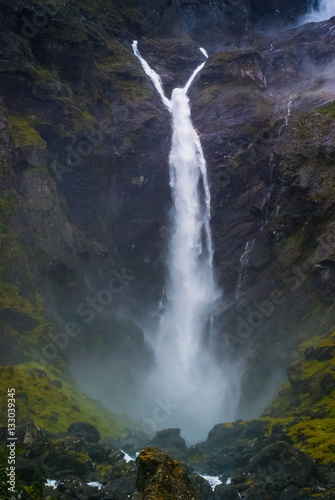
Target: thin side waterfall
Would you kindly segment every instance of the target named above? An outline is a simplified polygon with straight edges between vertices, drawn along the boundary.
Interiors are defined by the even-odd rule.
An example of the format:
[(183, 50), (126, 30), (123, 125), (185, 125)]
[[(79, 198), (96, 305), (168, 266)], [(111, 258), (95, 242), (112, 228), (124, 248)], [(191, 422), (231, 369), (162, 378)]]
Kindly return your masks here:
[[(170, 184), (173, 202), (172, 232), (169, 244), (168, 273), (165, 294), (166, 307), (161, 315), (158, 333), (150, 338), (155, 353), (156, 365), (152, 373), (148, 374), (147, 389), (153, 399), (169, 397), (174, 403), (174, 409), (170, 412), (168, 420), (161, 427), (181, 427), (184, 437), (190, 442), (205, 438), (211, 427), (224, 419), (228, 420), (234, 417), (234, 408), (229, 395), (231, 389), (228, 376), (216, 360), (210, 348), (213, 334), (211, 317), (215, 302), (220, 297), (213, 275), (213, 252), (210, 225), (210, 194), (206, 164), (199, 137), (192, 125), (190, 108), (187, 93), (197, 75), (205, 65), (206, 60), (196, 68), (184, 88), (174, 88), (170, 101), (165, 95), (160, 78), (140, 55), (136, 40), (133, 44), (133, 49), (145, 72), (151, 79), (162, 100), (172, 117), (172, 143), (169, 157), (170, 171)], [(229, 404), (229, 409), (222, 406), (224, 402)], [(204, 49), (200, 49), (206, 58), (207, 54)]]
[(327, 20), (334, 16), (335, 16), (335, 4), (334, 0), (319, 0), (317, 6), (315, 5), (315, 1), (313, 0), (310, 7), (309, 11), (306, 15), (301, 18), (299, 23), (300, 25), (305, 23), (312, 22), (319, 22)]
[(265, 212), (264, 216), (264, 220), (261, 229), (262, 232), (269, 221), (270, 211), (270, 205), (271, 197), (274, 186), (273, 187), (274, 167), (274, 154), (272, 153), (270, 157), (269, 164), (270, 169), (269, 182), (269, 186), (268, 191), (264, 199), (263, 206)]
[(237, 284), (236, 288), (235, 299), (238, 300), (240, 299), (240, 295), (243, 279), (244, 270), (247, 266), (250, 258), (250, 255), (253, 249), (255, 241), (255, 239), (251, 240), (246, 242), (244, 251), (240, 258), (240, 264), (239, 268)]
[(287, 113), (284, 120), (284, 124), (281, 127), (279, 131), (279, 138), (284, 130), (288, 127), (291, 115), (293, 103), (293, 99), (291, 95), (289, 98), (289, 100), (287, 106)]

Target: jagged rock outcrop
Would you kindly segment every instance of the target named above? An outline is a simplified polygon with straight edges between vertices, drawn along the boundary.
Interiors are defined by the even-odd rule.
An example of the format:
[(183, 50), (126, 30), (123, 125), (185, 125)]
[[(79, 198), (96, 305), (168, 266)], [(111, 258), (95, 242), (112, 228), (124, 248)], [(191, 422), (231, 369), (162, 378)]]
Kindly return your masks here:
[[(334, 20), (279, 33), (250, 30), (262, 20), (291, 22), (305, 10), (304, 2), (217, 1), (212, 5), (195, 2), (139, 3), (50, 1), (39, 18), (35, 11), (41, 2), (1, 1), (0, 142), (0, 240), (0, 325), (2, 342), (1, 362), (17, 364), (31, 359), (66, 369), (65, 359), (85, 390), (121, 409), (140, 394), (141, 375), (153, 359), (137, 322), (155, 314), (164, 282), (164, 251), (168, 237), (170, 200), (168, 170), (170, 133), (169, 116), (131, 51), (132, 38), (140, 38), (141, 52), (161, 75), (168, 94), (175, 85), (182, 85), (199, 61), (198, 42), (208, 42), (209, 60), (190, 93), (193, 120), (201, 138), (211, 178), (213, 236), (217, 276), (224, 293), (215, 318), (218, 334), (217, 356), (243, 360), (244, 379), (239, 413), (243, 417), (259, 416), (286, 377), (286, 367), (299, 355), (298, 345), (319, 334), (332, 332), (334, 305), (334, 117), (333, 66), (335, 55)], [(329, 419), (334, 383), (331, 366), (315, 372), (299, 362), (288, 370), (290, 385), (272, 408), (271, 416), (298, 418), (313, 401), (317, 406), (315, 416)], [(219, 447), (210, 461), (211, 471), (234, 470), (238, 457), (226, 447)], [(314, 363), (333, 362), (330, 347), (313, 345), (309, 355)], [(307, 437), (309, 450), (315, 429), (303, 429), (292, 424), (292, 436)], [(233, 441), (246, 465), (255, 451), (246, 445)], [(221, 427), (210, 434), (211, 446), (225, 437)], [(22, 409), (29, 409), (30, 391), (21, 390)], [(49, 425), (58, 425), (54, 409), (45, 416)], [(94, 450), (93, 456), (104, 456), (104, 450)]]

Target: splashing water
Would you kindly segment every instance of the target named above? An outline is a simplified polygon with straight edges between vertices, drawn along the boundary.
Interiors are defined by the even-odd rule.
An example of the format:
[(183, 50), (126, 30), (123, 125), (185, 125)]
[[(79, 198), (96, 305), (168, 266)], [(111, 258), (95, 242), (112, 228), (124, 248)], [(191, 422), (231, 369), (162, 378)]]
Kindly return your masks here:
[(300, 19), (299, 23), (300, 25), (305, 23), (314, 22), (319, 22), (330, 19), (331, 17), (335, 16), (335, 4), (334, 0), (319, 0), (318, 6), (315, 8), (315, 1), (311, 2), (311, 6), (309, 12), (304, 16)]
[[(173, 409), (168, 412), (168, 423), (164, 421), (164, 427), (181, 426), (183, 436), (191, 442), (205, 437), (211, 426), (225, 418), (229, 421), (234, 415), (234, 405), (230, 404), (223, 411), (223, 401), (231, 403), (229, 392), (236, 389), (229, 386), (229, 377), (215, 360), (210, 348), (213, 333), (210, 326), (214, 303), (220, 296), (214, 281), (212, 264), (213, 252), (210, 228), (210, 192), (205, 161), (199, 137), (192, 124), (187, 93), (196, 76), (204, 66), (205, 62), (199, 65), (189, 79), (184, 88), (174, 88), (170, 101), (165, 95), (160, 78), (140, 55), (136, 40), (133, 44), (133, 51), (138, 58), (146, 74), (150, 77), (164, 104), (172, 116), (173, 127), (172, 144), (169, 158), (170, 170), (170, 183), (173, 201), (172, 233), (169, 246), (168, 271), (168, 278), (165, 291), (166, 307), (161, 316), (158, 335), (151, 339), (156, 359), (156, 368), (148, 375), (147, 389), (153, 397), (163, 399), (167, 396), (174, 402)], [(207, 57), (205, 49), (200, 51)]]

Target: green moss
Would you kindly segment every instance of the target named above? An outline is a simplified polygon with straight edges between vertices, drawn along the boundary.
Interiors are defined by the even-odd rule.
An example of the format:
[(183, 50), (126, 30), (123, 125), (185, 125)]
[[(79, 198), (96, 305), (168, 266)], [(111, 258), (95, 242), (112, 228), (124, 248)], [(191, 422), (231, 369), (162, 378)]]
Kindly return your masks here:
[(304, 141), (311, 140), (315, 143), (315, 139), (322, 137), (324, 135), (328, 135), (332, 125), (335, 118), (335, 102), (326, 105), (318, 108), (310, 112), (305, 113), (299, 116), (297, 120), (297, 127), (295, 127), (295, 135), (299, 140)]
[(100, 70), (107, 73), (115, 71), (116, 68), (120, 68), (123, 67), (125, 60), (121, 57), (119, 57), (111, 56), (104, 59), (95, 62), (95, 66)]
[(236, 49), (235, 50), (223, 52), (216, 52), (211, 58), (209, 64), (210, 66), (220, 64), (229, 63), (235, 60), (236, 60), (237, 57), (243, 53), (243, 51)]
[(36, 78), (39, 83), (54, 82), (58, 82), (59, 80), (59, 76), (56, 70), (45, 69), (40, 66), (36, 64), (35, 64), (31, 66), (33, 70)]
[(86, 453), (71, 451), (69, 451), (69, 454), (73, 455), (76, 459), (76, 460), (82, 464), (85, 464), (89, 462), (90, 460), (89, 455)]
[(223, 423), (223, 426), (230, 429), (234, 429), (235, 427), (236, 426), (232, 423)]
[(98, 476), (98, 478), (100, 481), (104, 481), (105, 480), (105, 476), (109, 473), (111, 469), (111, 465), (98, 464), (96, 467), (96, 471)]
[(307, 422), (301, 422), (291, 427), (288, 434), (293, 440), (294, 444), (316, 461), (325, 463), (330, 461), (335, 462), (335, 445), (334, 441), (335, 425), (335, 419), (323, 418), (325, 419), (314, 419)]
[[(0, 320), (0, 324), (3, 330), (3, 335), (11, 338), (16, 341), (16, 349), (26, 350), (28, 357), (29, 350), (29, 346), (33, 346), (39, 343), (48, 333), (54, 332), (47, 320), (45, 310), (41, 298), (38, 294), (34, 294), (30, 300), (20, 294), (18, 287), (6, 282), (0, 281), (0, 311), (3, 311), (6, 317), (8, 310), (12, 316), (20, 315), (21, 321), (20, 328), (16, 329), (9, 323), (4, 320)], [(29, 335), (25, 334), (29, 331)]]
[(150, 99), (150, 86), (144, 76), (142, 71), (138, 65), (131, 64), (129, 60), (129, 53), (122, 45), (115, 41), (110, 41), (108, 49), (109, 48), (110, 55), (95, 62), (95, 68), (97, 72), (106, 74), (105, 78), (107, 77), (111, 82), (121, 102), (130, 102), (128, 101), (139, 102)]
[(13, 191), (9, 191), (5, 193), (3, 193), (0, 197), (0, 210), (1, 212), (6, 214), (11, 213), (16, 209), (17, 202), (17, 198), (16, 193), (12, 192)]
[[(298, 349), (298, 354), (300, 354), (300, 356), (304, 356), (305, 350), (310, 347), (314, 347), (319, 344), (321, 346), (321, 340), (324, 336), (325, 334), (321, 335), (316, 335), (303, 342), (299, 344)], [(327, 344), (322, 344), (323, 345), (330, 345), (327, 343), (331, 340), (328, 337), (326, 340)]]
[(335, 101), (332, 102), (319, 108), (318, 107), (318, 112), (322, 115), (326, 115), (335, 120)]
[(86, 123), (90, 125), (93, 129), (96, 125), (96, 118), (86, 110), (85, 109), (82, 113), (82, 116), (85, 122)]
[(281, 418), (262, 417), (262, 418), (258, 419), (267, 423), (267, 424), (264, 430), (264, 435), (267, 436), (271, 435), (272, 431), (274, 427), (275, 426), (279, 424), (283, 426), (284, 432), (287, 432), (290, 427), (292, 426), (295, 421), (296, 420), (292, 417), (285, 418)]
[[(106, 409), (101, 403), (90, 398), (83, 393), (73, 384), (63, 379), (61, 373), (56, 370), (52, 370), (39, 363), (27, 363), (14, 366), (0, 367), (0, 392), (3, 396), (0, 400), (0, 425), (6, 425), (6, 400), (5, 395), (9, 387), (15, 388), (17, 393), (26, 394), (28, 398), (16, 399), (17, 410), (20, 419), (31, 418), (35, 424), (54, 433), (64, 432), (70, 424), (78, 420), (87, 422), (95, 426), (102, 436), (120, 437), (124, 434), (125, 430), (131, 426), (131, 422), (117, 417)], [(54, 383), (55, 379), (62, 381), (61, 388), (57, 387)], [(86, 461), (86, 457), (82, 456), (82, 460)]]
[[(315, 460), (326, 462), (330, 460), (335, 460), (335, 446), (333, 442), (333, 435), (335, 427), (335, 390), (332, 390), (331, 380), (335, 380), (335, 374), (333, 370), (335, 363), (335, 356), (323, 361), (315, 359), (299, 359), (288, 368), (289, 382), (282, 387), (278, 397), (265, 414), (266, 419), (268, 415), (281, 419), (281, 417), (299, 418), (301, 422), (291, 427), (289, 434), (292, 438), (295, 445), (300, 447)], [(301, 354), (308, 347), (319, 349), (323, 347), (335, 347), (335, 335), (332, 330), (326, 338), (314, 337), (313, 341), (304, 342), (298, 347)], [(324, 380), (327, 375), (326, 384), (327, 389), (325, 391)]]
[[(8, 453), (7, 449), (1, 446), (0, 447), (0, 496), (1, 500), (9, 500), (13, 499), (13, 495), (8, 490), (8, 485), (7, 481), (8, 479), (7, 472), (6, 468), (8, 467)], [(18, 479), (16, 474), (16, 485), (18, 485)], [(18, 449), (15, 450), (18, 451)]]
[(13, 131), (15, 141), (18, 146), (22, 148), (27, 147), (33, 147), (42, 150), (46, 149), (46, 142), (42, 139), (37, 131), (31, 124), (28, 120), (22, 117), (14, 116), (9, 116), (9, 121)]
[(41, 468), (36, 468), (34, 471), (32, 481), (30, 487), (30, 495), (34, 498), (39, 499), (39, 498), (43, 499), (43, 491), (46, 478)]

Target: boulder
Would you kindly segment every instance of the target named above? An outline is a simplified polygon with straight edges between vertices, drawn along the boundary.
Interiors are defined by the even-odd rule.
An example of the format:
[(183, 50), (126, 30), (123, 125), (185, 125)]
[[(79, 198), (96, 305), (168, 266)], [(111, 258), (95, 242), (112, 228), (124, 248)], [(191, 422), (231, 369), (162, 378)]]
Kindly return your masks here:
[(110, 448), (108, 448), (100, 444), (92, 444), (88, 449), (88, 454), (90, 458), (94, 461), (99, 463), (108, 462), (109, 457), (111, 453), (111, 452)]
[(100, 439), (100, 435), (98, 430), (92, 425), (86, 422), (75, 422), (70, 425), (67, 430), (67, 434), (70, 436), (76, 436), (81, 437), (88, 441), (93, 442), (98, 442)]
[(201, 500), (201, 495), (197, 492), (185, 470), (178, 462), (172, 459), (164, 452), (155, 447), (146, 447), (136, 459), (138, 470), (136, 485), (137, 492), (131, 498), (135, 500), (149, 500), (155, 498), (161, 498), (165, 500)]
[(187, 448), (185, 441), (180, 435), (180, 428), (172, 428), (170, 429), (165, 429), (157, 432), (155, 437), (150, 441), (149, 446), (155, 446), (165, 451), (172, 457), (179, 460), (184, 460), (186, 456)]
[(122, 459), (123, 459), (124, 455), (125, 454), (121, 451), (115, 448), (113, 448), (110, 452), (108, 458), (109, 462), (112, 464), (117, 462)]
[(215, 487), (214, 495), (213, 500), (239, 500), (240, 496), (239, 498), (238, 492), (235, 486), (233, 485), (228, 485), (222, 484)]
[(245, 427), (241, 423), (235, 422), (237, 423), (230, 423), (224, 424), (226, 423), (215, 425), (208, 435), (208, 441), (212, 446), (216, 446), (220, 448), (222, 447), (224, 443), (238, 436), (242, 435)]
[(333, 358), (334, 356), (335, 351), (335, 347), (333, 346), (321, 346), (323, 347), (316, 348), (310, 347), (306, 348), (305, 353), (306, 360), (307, 359), (314, 359), (318, 361), (326, 361)]
[(150, 446), (156, 446), (162, 449), (171, 449), (176, 448), (186, 452), (187, 449), (186, 444), (184, 439), (180, 435), (180, 428), (172, 428), (170, 429), (165, 429), (157, 432), (155, 437), (150, 441)]
[(108, 499), (109, 497), (114, 498), (118, 500), (128, 500), (129, 497), (133, 492), (135, 488), (136, 478), (126, 477), (121, 477), (113, 480), (107, 483), (105, 487), (105, 491)]
[(259, 453), (251, 459), (247, 468), (248, 472), (260, 478), (265, 478), (269, 477), (277, 481), (281, 480), (300, 487), (304, 487), (310, 483), (313, 479), (317, 478), (317, 468), (315, 462), (304, 453), (296, 449), (286, 442), (277, 442), (266, 447)]
[(205, 478), (198, 474), (194, 473), (193, 473), (189, 476), (192, 483), (195, 488), (201, 495), (203, 500), (212, 500), (213, 498), (213, 492), (211, 487), (209, 483)]

